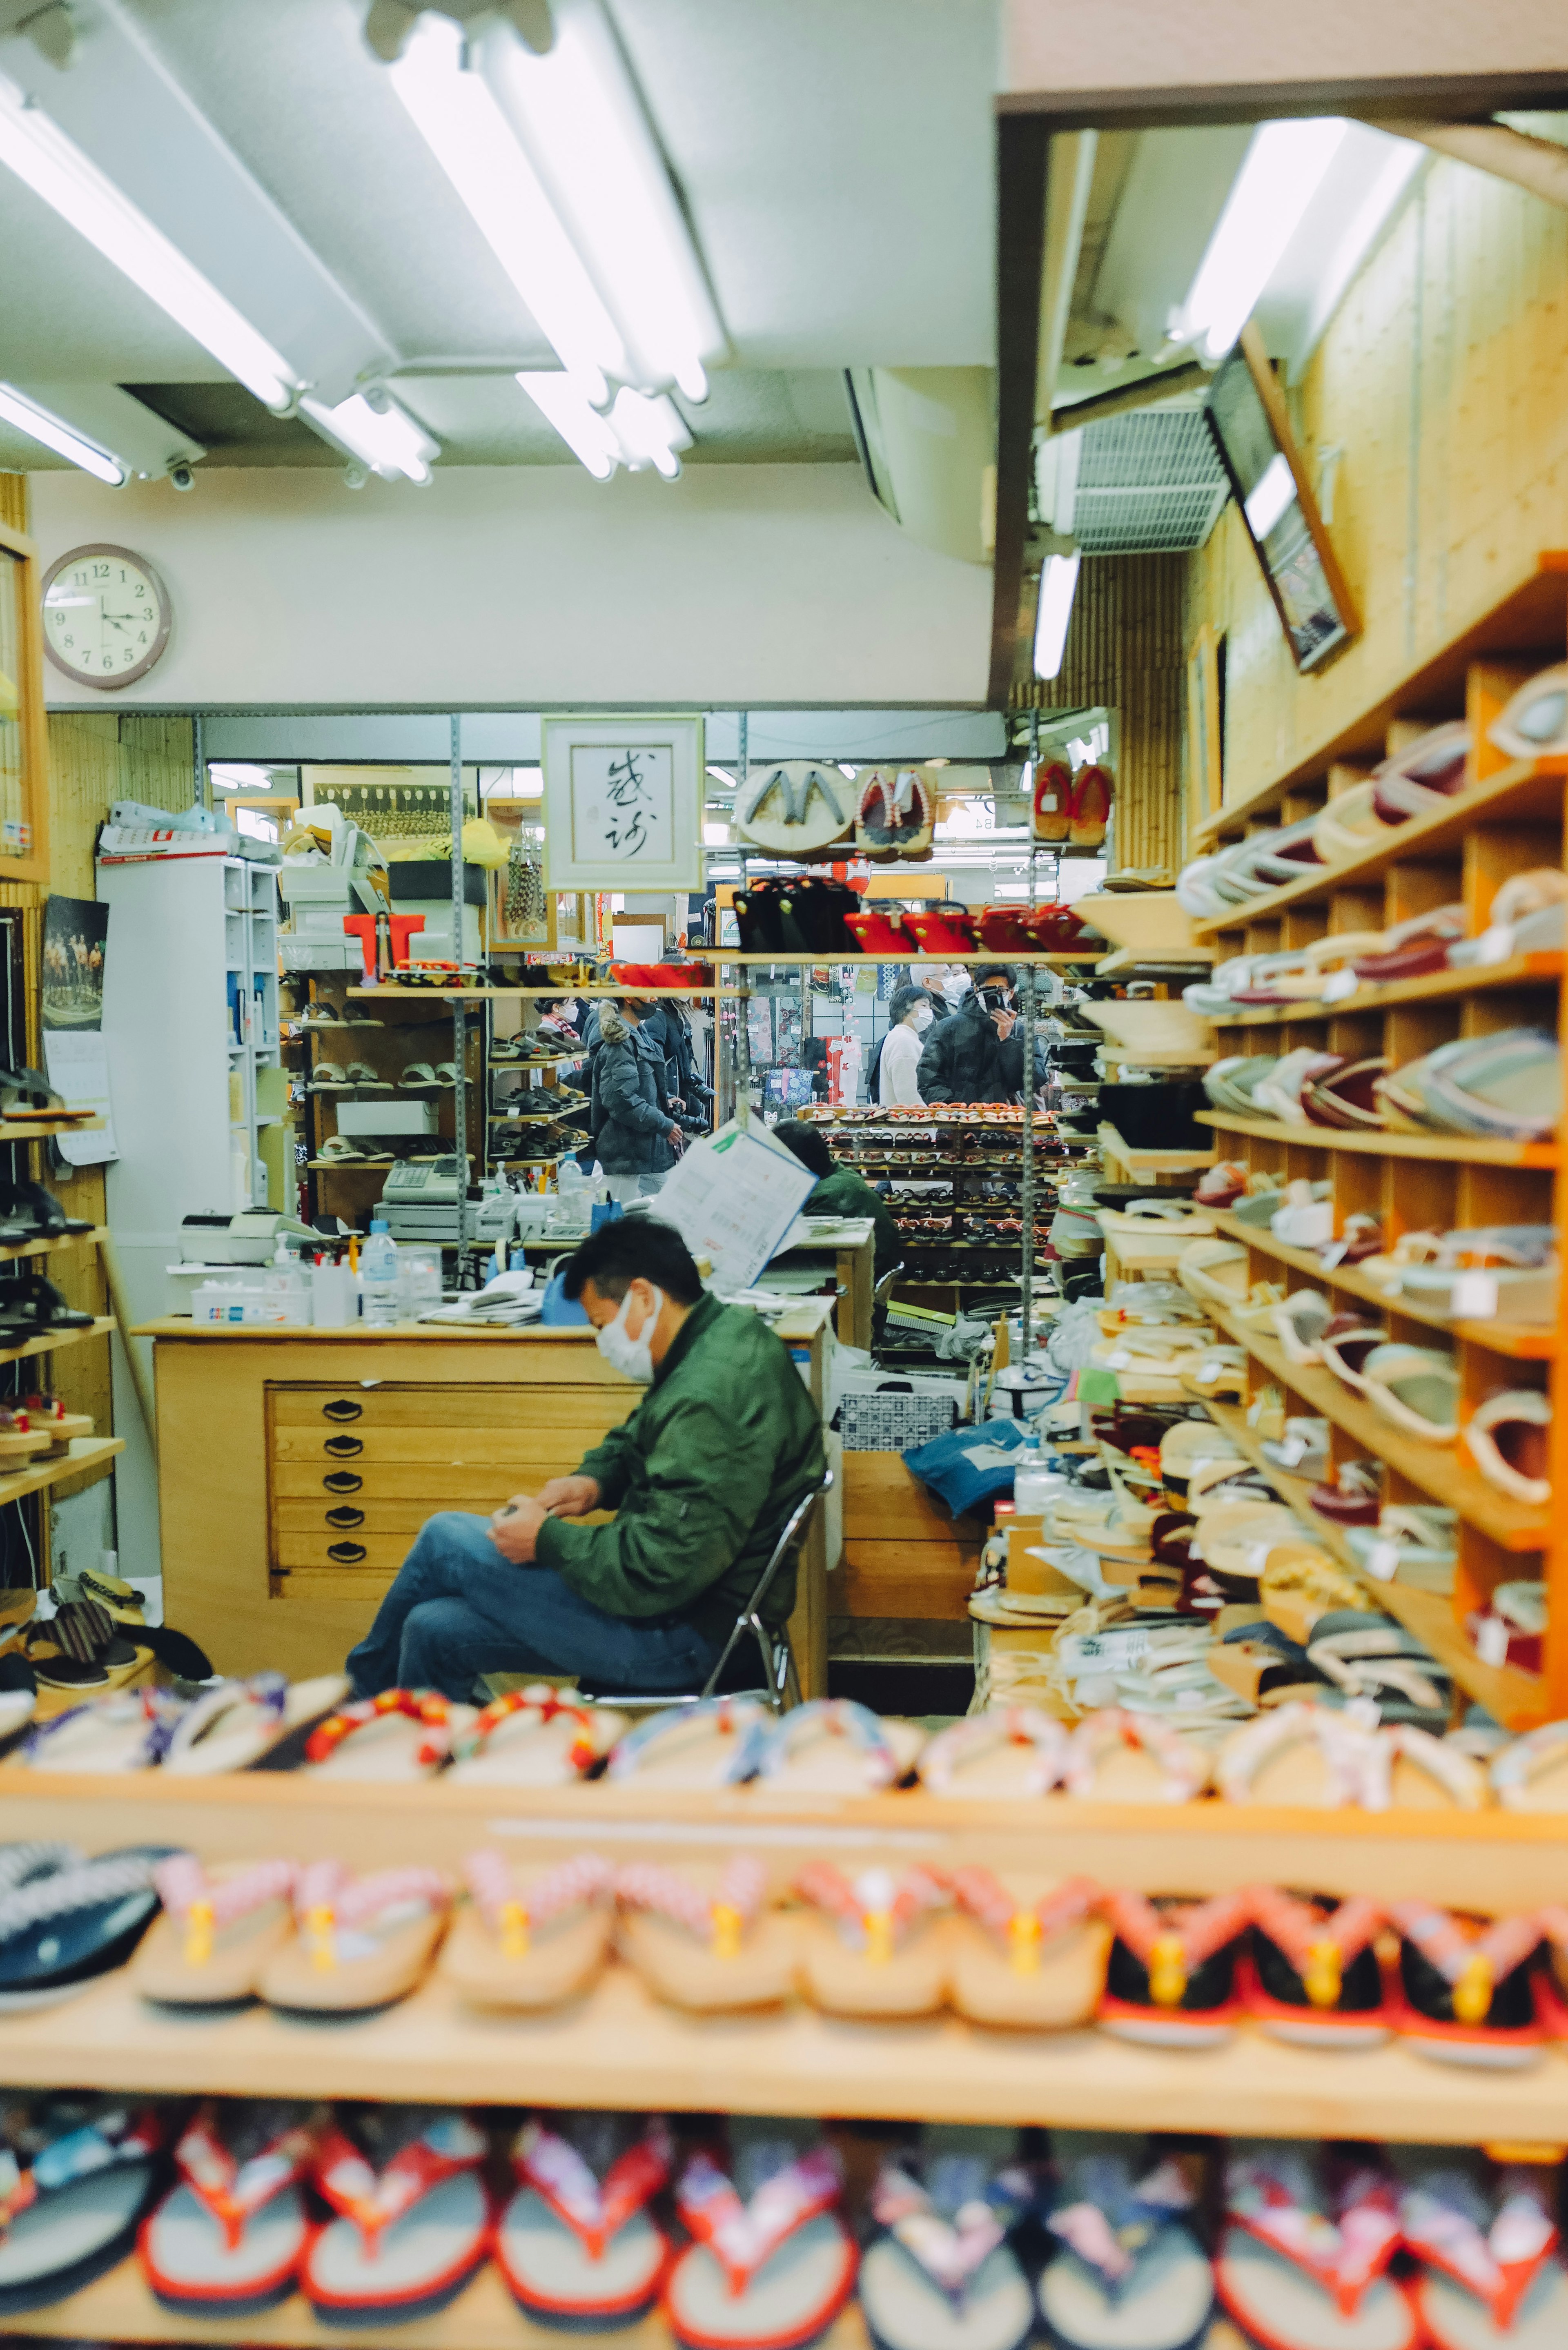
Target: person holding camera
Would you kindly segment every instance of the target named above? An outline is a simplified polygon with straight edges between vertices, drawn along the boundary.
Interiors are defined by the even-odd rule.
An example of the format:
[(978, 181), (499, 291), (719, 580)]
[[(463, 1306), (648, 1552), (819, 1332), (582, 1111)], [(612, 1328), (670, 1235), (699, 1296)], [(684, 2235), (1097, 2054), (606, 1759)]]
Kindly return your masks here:
[(1020, 1096), (1023, 1082), (1022, 1039), (1015, 1036), (1014, 979), (1009, 965), (998, 963), (977, 968), (972, 988), (962, 996), (953, 1015), (929, 1028), (916, 1072), (916, 1089), (924, 1104), (1012, 1101)]

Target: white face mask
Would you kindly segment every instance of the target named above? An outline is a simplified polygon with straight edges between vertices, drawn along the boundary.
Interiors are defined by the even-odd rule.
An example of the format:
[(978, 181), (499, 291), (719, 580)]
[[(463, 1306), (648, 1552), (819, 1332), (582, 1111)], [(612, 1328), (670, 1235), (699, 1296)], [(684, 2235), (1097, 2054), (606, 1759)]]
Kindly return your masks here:
[(629, 1287), (613, 1322), (596, 1330), (596, 1342), (602, 1356), (611, 1367), (637, 1384), (650, 1385), (655, 1373), (650, 1348), (652, 1333), (664, 1302), (663, 1294), (656, 1287), (652, 1289), (653, 1304), (645, 1315), (640, 1336), (634, 1340), (627, 1331), (627, 1315), (632, 1300)]
[(949, 975), (942, 983), (942, 992), (950, 1003), (956, 1003), (971, 988), (971, 982), (967, 972), (959, 972)]
[(929, 1005), (920, 1005), (913, 1008), (910, 1016), (910, 1022), (917, 1033), (922, 1032), (931, 1024), (935, 1016), (933, 1009)]

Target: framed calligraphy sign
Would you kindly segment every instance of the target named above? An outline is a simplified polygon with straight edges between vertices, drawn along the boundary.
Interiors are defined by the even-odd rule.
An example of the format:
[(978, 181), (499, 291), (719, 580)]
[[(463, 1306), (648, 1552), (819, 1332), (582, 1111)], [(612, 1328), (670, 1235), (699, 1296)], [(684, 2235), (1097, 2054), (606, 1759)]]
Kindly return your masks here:
[(605, 716), (546, 716), (542, 723), (546, 887), (553, 890), (694, 890), (702, 888), (701, 820), (704, 765), (704, 723), (701, 714), (611, 714)]

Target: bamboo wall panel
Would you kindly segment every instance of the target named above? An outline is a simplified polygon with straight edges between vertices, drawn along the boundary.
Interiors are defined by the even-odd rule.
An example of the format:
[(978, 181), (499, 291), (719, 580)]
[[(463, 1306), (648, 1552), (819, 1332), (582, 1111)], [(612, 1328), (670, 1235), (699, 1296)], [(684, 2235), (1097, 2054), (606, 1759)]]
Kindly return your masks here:
[(1114, 849), (1116, 867), (1168, 868), (1173, 874), (1182, 858), (1183, 702), (1188, 558), (1179, 554), (1085, 557), (1082, 567), (1060, 676), (1047, 682), (1034, 681), (1014, 691), (1014, 708), (1068, 709), (1105, 704), (1119, 713)]
[(1469, 167), (1439, 158), (1351, 288), (1300, 386), (1297, 429), (1310, 463), (1337, 448), (1331, 533), (1365, 618), (1364, 636), (1315, 676), (1299, 677), (1233, 506), (1190, 565), (1187, 640), (1206, 619), (1227, 638), (1226, 798), (1240, 798), (1306, 756), (1525, 576), (1540, 550), (1568, 546), (1568, 213)]
[(0, 470), (0, 525), (14, 530), (26, 533), (27, 526), (27, 476)]

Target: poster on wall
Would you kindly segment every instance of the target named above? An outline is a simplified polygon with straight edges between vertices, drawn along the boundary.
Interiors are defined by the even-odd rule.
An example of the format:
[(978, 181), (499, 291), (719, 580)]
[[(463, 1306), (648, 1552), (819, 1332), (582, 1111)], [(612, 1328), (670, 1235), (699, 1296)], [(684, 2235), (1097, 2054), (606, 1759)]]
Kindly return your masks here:
[(96, 902), (53, 896), (47, 902), (42, 947), (41, 1019), (46, 1071), (50, 1083), (70, 1109), (88, 1109), (105, 1120), (101, 1129), (57, 1137), (57, 1148), (69, 1164), (78, 1167), (105, 1162), (119, 1157), (113, 1131), (107, 1054), (102, 1031), (103, 985), (109, 908)]
[(701, 809), (705, 727), (701, 715), (616, 714), (606, 717), (566, 716), (544, 719), (542, 729), (546, 887), (559, 890), (699, 890), (702, 886)]

